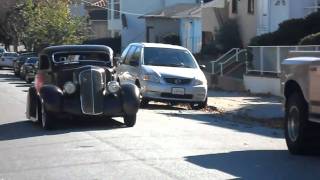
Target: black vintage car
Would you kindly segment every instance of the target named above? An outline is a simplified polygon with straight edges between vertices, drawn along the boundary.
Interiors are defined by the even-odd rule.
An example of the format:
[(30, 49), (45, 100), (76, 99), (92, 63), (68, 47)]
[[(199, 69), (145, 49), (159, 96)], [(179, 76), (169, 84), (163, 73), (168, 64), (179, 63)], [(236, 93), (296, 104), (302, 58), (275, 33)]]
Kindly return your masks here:
[(55, 46), (46, 48), (39, 54), (39, 65), (35, 81), (35, 86), (29, 88), (27, 103), (27, 118), (41, 123), (44, 129), (49, 129), (53, 127), (56, 119), (67, 118), (100, 118), (123, 117), (126, 126), (131, 127), (135, 125), (137, 112), (139, 105), (139, 89), (133, 84), (127, 84), (121, 85), (116, 81), (114, 81), (113, 72), (113, 53), (112, 49), (106, 46), (90, 45), (69, 45), (65, 46)]
[(23, 74), (23, 78), (27, 83), (31, 83), (34, 79), (35, 75), (37, 71), (38, 61), (39, 58), (37, 57), (31, 57), (26, 60), (26, 61), (21, 67), (20, 75), (22, 76)]
[(19, 75), (20, 75), (21, 66), (22, 66), (29, 57), (37, 57), (37, 53), (33, 52), (28, 52), (26, 53), (21, 53), (17, 59), (17, 61), (16, 59), (13, 63), (13, 68), (14, 74), (18, 76)]

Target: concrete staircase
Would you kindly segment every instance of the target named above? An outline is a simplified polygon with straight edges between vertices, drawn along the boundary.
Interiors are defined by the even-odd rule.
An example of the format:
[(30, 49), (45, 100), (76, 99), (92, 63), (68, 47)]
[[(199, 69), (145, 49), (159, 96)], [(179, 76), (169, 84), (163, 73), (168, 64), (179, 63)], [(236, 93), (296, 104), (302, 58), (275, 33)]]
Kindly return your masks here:
[[(216, 61), (213, 61), (214, 65), (213, 66), (213, 70), (211, 74), (207, 74), (209, 84), (209, 88), (217, 88), (225, 90), (236, 91), (245, 91), (245, 89), (243, 79), (243, 75), (245, 74), (246, 70), (246, 66), (245, 61), (246, 63), (247, 57), (246, 50), (236, 49), (235, 50), (231, 50)], [(219, 66), (217, 68), (217, 65), (221, 65)]]

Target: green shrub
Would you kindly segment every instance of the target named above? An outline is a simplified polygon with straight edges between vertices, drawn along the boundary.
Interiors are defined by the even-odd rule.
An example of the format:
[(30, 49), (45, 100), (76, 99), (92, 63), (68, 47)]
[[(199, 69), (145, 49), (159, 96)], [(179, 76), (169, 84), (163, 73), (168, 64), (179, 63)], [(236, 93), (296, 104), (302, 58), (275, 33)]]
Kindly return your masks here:
[(305, 37), (301, 39), (301, 42), (300, 40), (299, 45), (320, 45), (320, 32), (317, 33), (313, 34), (312, 34)]
[(218, 46), (217, 42), (213, 41), (212, 42), (206, 45), (203, 45), (202, 49), (201, 50), (201, 54), (215, 56), (219, 54), (221, 54), (222, 50), (221, 49), (221, 45), (219, 48), (219, 44)]
[(221, 45), (221, 50), (225, 52), (233, 48), (238, 48), (242, 47), (242, 43), (241, 38), (237, 21), (235, 19), (231, 19), (229, 20), (223, 24), (217, 33), (216, 40), (217, 40), (217, 44)]
[(291, 19), (283, 22), (279, 24), (279, 27), (277, 31), (270, 33), (265, 34), (252, 38), (249, 44), (252, 46), (260, 46), (281, 45), (296, 45), (300, 42), (302, 38), (307, 37), (305, 36), (319, 32), (320, 32), (320, 12), (316, 12), (311, 14), (305, 18), (295, 19)]
[(180, 38), (178, 35), (174, 34), (170, 34), (162, 38), (162, 43), (176, 45), (181, 45)]

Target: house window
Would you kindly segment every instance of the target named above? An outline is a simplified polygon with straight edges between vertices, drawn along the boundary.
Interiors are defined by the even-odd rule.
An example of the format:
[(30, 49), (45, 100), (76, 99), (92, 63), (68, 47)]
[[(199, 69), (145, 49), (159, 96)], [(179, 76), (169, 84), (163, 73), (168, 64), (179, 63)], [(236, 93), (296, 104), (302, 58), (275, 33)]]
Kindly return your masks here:
[(255, 4), (254, 0), (248, 0), (248, 13), (250, 14), (254, 14)]
[(120, 0), (114, 0), (114, 19), (120, 19)]
[(238, 11), (238, 0), (232, 0), (232, 13), (236, 14)]

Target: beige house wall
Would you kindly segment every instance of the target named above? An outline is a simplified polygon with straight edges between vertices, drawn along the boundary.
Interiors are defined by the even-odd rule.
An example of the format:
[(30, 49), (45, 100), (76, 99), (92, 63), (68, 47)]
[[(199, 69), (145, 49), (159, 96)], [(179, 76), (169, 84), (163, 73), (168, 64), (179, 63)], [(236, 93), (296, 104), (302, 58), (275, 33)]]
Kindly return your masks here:
[(256, 36), (257, 34), (257, 17), (258, 19), (257, 12), (258, 8), (257, 5), (259, 0), (255, 0), (255, 3), (254, 14), (249, 14), (248, 11), (248, 0), (240, 0), (242, 1), (238, 1), (238, 11), (236, 14), (232, 13), (232, 5), (231, 0), (228, 5), (229, 7), (229, 17), (232, 18), (237, 19), (238, 24), (244, 47), (245, 46), (247, 46), (252, 38)]
[(109, 37), (111, 36), (111, 32), (108, 29), (107, 25), (108, 25), (107, 21), (99, 20), (91, 20), (91, 29), (93, 32), (93, 34), (91, 38), (94, 39), (104, 38)]

